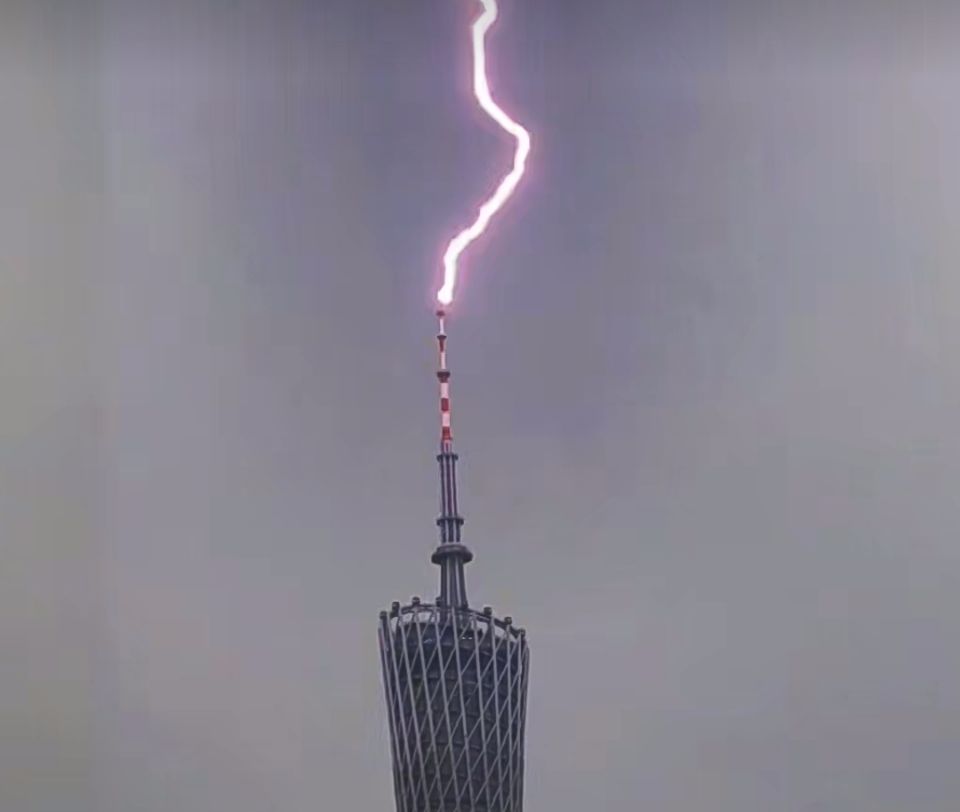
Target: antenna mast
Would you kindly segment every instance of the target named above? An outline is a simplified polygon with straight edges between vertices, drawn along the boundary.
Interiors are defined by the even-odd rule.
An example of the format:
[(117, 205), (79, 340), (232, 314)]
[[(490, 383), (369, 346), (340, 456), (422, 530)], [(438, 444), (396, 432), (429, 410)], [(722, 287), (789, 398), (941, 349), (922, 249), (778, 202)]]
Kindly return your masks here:
[(464, 608), (468, 606), (465, 583), (464, 565), (473, 559), (473, 555), (461, 541), (461, 529), (464, 522), (458, 511), (456, 468), (458, 457), (453, 448), (450, 400), (450, 372), (447, 365), (446, 348), (447, 340), (445, 311), (441, 308), (437, 313), (439, 324), (437, 338), (439, 354), (437, 376), (439, 383), (439, 393), (441, 428), (440, 451), (437, 457), (440, 474), (440, 514), (437, 521), (440, 532), (440, 543), (430, 560), (441, 567), (440, 601), (446, 606)]

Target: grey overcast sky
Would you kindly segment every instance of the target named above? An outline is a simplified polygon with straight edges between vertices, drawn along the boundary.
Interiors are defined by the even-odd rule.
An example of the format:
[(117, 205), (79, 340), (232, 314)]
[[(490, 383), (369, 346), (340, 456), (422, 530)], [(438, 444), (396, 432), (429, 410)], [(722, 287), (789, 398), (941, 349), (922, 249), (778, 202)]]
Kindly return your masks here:
[[(511, 614), (528, 629), (532, 646), (526, 807), (532, 812), (954, 812), (960, 793), (960, 433), (960, 160), (960, 5), (945, 0), (805, 2), (702, 0), (507, 0), (491, 41), (494, 92), (535, 134), (529, 177), (494, 229), (469, 255), (451, 331), (454, 403), (473, 600)], [(468, 91), (470, 0), (5, 0), (0, 11), (0, 372), (0, 639), (0, 807), (6, 812), (380, 812), (393, 804), (375, 635), (377, 611), (394, 599), (435, 595), (436, 419), (430, 298), (442, 245), (509, 161), (510, 143), (472, 106)]]

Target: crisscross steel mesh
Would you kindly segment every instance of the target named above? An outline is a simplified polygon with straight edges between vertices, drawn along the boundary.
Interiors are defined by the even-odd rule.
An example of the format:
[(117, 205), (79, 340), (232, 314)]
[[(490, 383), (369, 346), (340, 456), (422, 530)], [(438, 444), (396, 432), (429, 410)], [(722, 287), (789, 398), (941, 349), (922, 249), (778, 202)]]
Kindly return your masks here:
[(434, 605), (417, 604), (382, 613), (379, 636), (391, 739), (397, 812), (522, 812), (524, 752), (523, 748), (529, 654), (524, 632), (489, 614)]

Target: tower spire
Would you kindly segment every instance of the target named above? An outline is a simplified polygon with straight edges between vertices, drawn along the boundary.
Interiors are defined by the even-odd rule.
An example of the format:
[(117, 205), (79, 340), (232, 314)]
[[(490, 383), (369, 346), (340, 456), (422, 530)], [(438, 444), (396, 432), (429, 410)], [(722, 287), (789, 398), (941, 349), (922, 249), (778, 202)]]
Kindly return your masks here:
[(437, 457), (440, 475), (440, 514), (437, 521), (440, 532), (440, 543), (430, 560), (441, 567), (440, 600), (444, 605), (464, 608), (468, 606), (465, 583), (464, 565), (473, 559), (472, 553), (461, 541), (461, 529), (464, 522), (458, 511), (456, 468), (458, 457), (453, 448), (449, 382), (450, 372), (447, 366), (446, 347), (446, 312), (442, 308), (436, 312), (440, 324), (437, 335), (439, 357), (437, 375), (439, 386), (441, 429), (440, 451)]

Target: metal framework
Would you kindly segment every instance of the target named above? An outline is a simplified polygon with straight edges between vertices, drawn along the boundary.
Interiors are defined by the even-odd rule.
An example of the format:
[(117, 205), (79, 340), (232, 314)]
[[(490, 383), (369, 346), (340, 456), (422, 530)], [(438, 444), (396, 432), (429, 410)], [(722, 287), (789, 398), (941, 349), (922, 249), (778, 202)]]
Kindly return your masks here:
[(524, 754), (523, 750), (529, 653), (524, 632), (511, 626), (510, 619), (499, 620), (490, 613), (416, 603), (381, 614), (380, 645), (390, 727), (397, 812), (522, 812)]
[(406, 607), (395, 601), (389, 612), (380, 612), (379, 641), (390, 733), (397, 812), (522, 812), (526, 702), (529, 667), (529, 651), (524, 630), (514, 627), (511, 617), (496, 618), (488, 606), (479, 612), (469, 608), (463, 568), (474, 556), (461, 540), (462, 519), (458, 514), (456, 475), (457, 455), (453, 452), (444, 316), (441, 311), (438, 337), (441, 426), (440, 467), (440, 542), (431, 559), (441, 568), (440, 595), (433, 605), (415, 598)]

